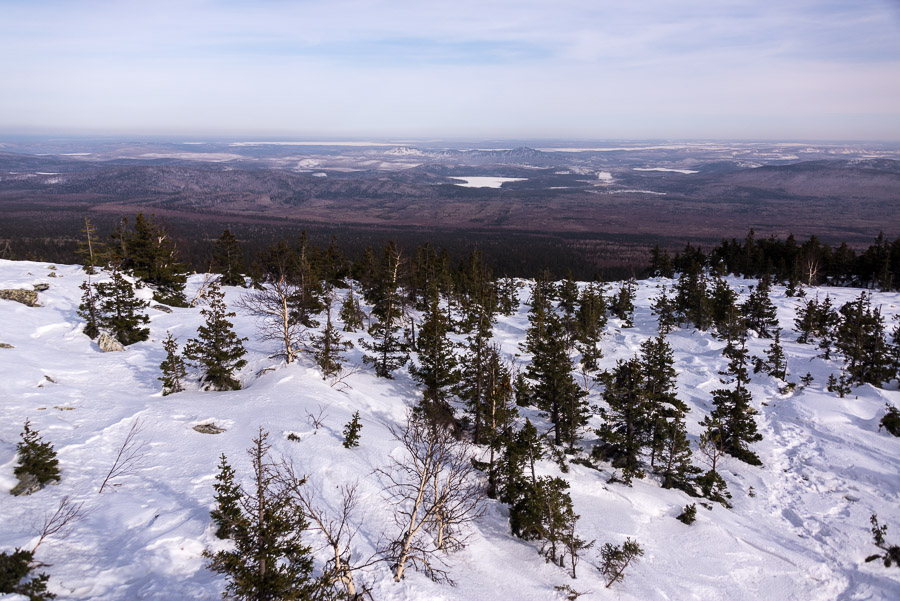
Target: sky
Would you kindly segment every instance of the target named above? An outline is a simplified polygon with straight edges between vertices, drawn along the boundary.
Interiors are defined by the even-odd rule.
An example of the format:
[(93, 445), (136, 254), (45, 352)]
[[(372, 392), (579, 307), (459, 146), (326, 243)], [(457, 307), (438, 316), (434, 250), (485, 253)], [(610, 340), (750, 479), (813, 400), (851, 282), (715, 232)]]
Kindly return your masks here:
[(900, 141), (900, 0), (629, 0), (410, 0), (174, 0), (0, 0), (0, 133), (54, 133), (301, 138), (612, 139), (864, 140)]

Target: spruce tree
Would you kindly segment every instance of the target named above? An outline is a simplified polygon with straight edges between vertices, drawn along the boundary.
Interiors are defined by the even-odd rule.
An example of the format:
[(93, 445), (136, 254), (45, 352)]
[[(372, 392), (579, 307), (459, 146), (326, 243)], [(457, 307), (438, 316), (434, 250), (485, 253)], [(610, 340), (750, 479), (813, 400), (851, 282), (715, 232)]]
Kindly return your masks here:
[(710, 416), (703, 422), (706, 427), (705, 431), (700, 436), (698, 445), (700, 453), (705, 456), (710, 469), (696, 479), (696, 483), (699, 487), (702, 495), (712, 501), (721, 503), (724, 507), (731, 507), (729, 500), (731, 496), (727, 489), (727, 484), (718, 472), (718, 462), (726, 452), (723, 434), (724, 429), (720, 420), (714, 416)]
[(510, 523), (514, 534), (526, 540), (542, 540), (543, 544), (540, 552), (547, 560), (563, 567), (569, 553), (575, 553), (571, 558), (573, 572), (578, 551), (589, 546), (574, 535), (574, 528), (579, 516), (575, 514), (571, 497), (568, 492), (569, 485), (564, 479), (557, 477), (542, 476), (532, 485), (526, 488), (526, 492), (510, 510)]
[(178, 353), (178, 346), (177, 342), (170, 332), (163, 344), (166, 353), (166, 357), (160, 365), (162, 376), (158, 378), (163, 384), (163, 388), (162, 392), (163, 396), (183, 391), (184, 390), (182, 382), (186, 376), (186, 369), (184, 360)]
[(42, 601), (54, 599), (56, 595), (47, 591), (49, 576), (44, 573), (34, 573), (36, 566), (45, 564), (34, 562), (34, 552), (17, 548), (12, 553), (0, 552), (0, 593), (5, 599), (8, 594), (14, 599), (24, 595), (29, 601)]
[(219, 471), (216, 476), (216, 481), (213, 487), (216, 493), (214, 499), (216, 507), (209, 512), (216, 527), (216, 536), (221, 539), (231, 538), (239, 529), (239, 525), (246, 528), (246, 523), (242, 523), (243, 518), (241, 507), (244, 492), (239, 484), (235, 482), (235, 472), (228, 462), (224, 452), (220, 457)]
[(436, 286), (432, 286), (428, 296), (427, 311), (417, 339), (418, 362), (410, 367), (410, 375), (425, 388), (421, 408), (429, 420), (445, 424), (452, 419), (452, 410), (446, 400), (450, 391), (459, 381), (454, 345), (448, 337), (449, 317), (441, 306), (440, 297)]
[(498, 309), (504, 315), (508, 316), (515, 315), (519, 308), (518, 285), (515, 279), (508, 277), (497, 280), (496, 285), (496, 295), (498, 303)]
[(342, 303), (339, 315), (344, 324), (343, 331), (352, 333), (363, 327), (363, 322), (365, 315), (361, 308), (357, 297), (354, 293), (352, 286), (344, 299)]
[(691, 323), (698, 330), (705, 331), (710, 327), (712, 320), (710, 302), (707, 290), (707, 279), (701, 264), (692, 258), (683, 269), (675, 286), (675, 297), (674, 304), (676, 321), (681, 327)]
[(565, 279), (560, 282), (556, 289), (556, 294), (559, 300), (558, 307), (561, 311), (560, 320), (566, 339), (567, 350), (571, 350), (574, 347), (575, 341), (579, 339), (580, 329), (580, 324), (577, 315), (577, 311), (579, 307), (579, 289), (573, 277), (571, 270), (569, 270)]
[[(292, 494), (292, 488), (303, 485), (303, 481), (284, 483), (285, 476), (271, 457), (267, 433), (261, 430), (248, 451), (253, 467), (252, 484), (245, 489), (224, 484), (234, 475), (229, 476), (223, 467), (217, 481), (227, 489), (225, 494), (216, 498), (222, 501), (211, 514), (218, 526), (227, 525), (227, 534), (234, 544), (233, 548), (207, 553), (209, 569), (227, 577), (226, 597), (250, 601), (313, 600), (317, 588), (311, 576), (313, 565), (312, 550), (302, 542), (302, 533), (308, 526), (303, 510)], [(235, 494), (240, 494), (240, 499), (234, 503)]]
[(566, 350), (563, 328), (558, 317), (551, 312), (547, 314), (544, 325), (544, 340), (534, 340), (534, 354), (525, 374), (532, 380), (532, 399), (539, 409), (547, 413), (554, 427), (554, 441), (557, 446), (566, 445), (573, 452), (577, 441), (581, 436), (579, 429), (587, 423), (589, 409), (585, 400), (586, 394), (572, 377), (572, 365)]
[(718, 434), (726, 453), (752, 465), (762, 465), (759, 457), (748, 448), (749, 444), (761, 440), (762, 436), (758, 432), (754, 416), (757, 412), (751, 405), (752, 398), (748, 386), (750, 379), (748, 368), (748, 352), (746, 348), (746, 336), (742, 335), (737, 341), (730, 341), (724, 352), (730, 359), (728, 369), (721, 383), (734, 387), (717, 389), (712, 392), (714, 410), (700, 423), (710, 428), (714, 423), (720, 430)]
[(513, 434), (504, 433), (503, 442), (503, 448), (497, 472), (498, 476), (497, 482), (500, 500), (512, 506), (518, 503), (525, 494), (528, 487), (535, 486), (537, 481), (535, 466), (544, 456), (544, 441), (531, 421), (527, 417), (525, 423), (521, 429)]
[(611, 304), (610, 309), (615, 316), (624, 322), (622, 327), (629, 328), (634, 326), (633, 321), (634, 301), (636, 290), (636, 283), (634, 277), (621, 284), (619, 291)]
[(98, 300), (94, 286), (91, 282), (90, 275), (79, 287), (83, 292), (77, 314), (85, 320), (84, 332), (89, 338), (94, 339), (100, 334), (101, 316), (98, 304)]
[(343, 432), (344, 439), (343, 446), (348, 449), (358, 447), (359, 445), (360, 432), (362, 428), (360, 421), (359, 411), (355, 411), (350, 422), (345, 425)]
[[(668, 463), (674, 462), (673, 455), (677, 455), (683, 451), (686, 439), (677, 441), (670, 440), (671, 436), (682, 438), (684, 430), (684, 415), (688, 410), (687, 405), (677, 397), (675, 389), (675, 372), (673, 351), (662, 335), (655, 338), (649, 339), (641, 345), (641, 358), (648, 415), (649, 441), (651, 454), (650, 461), (651, 467), (655, 467), (657, 459), (663, 459), (664, 453), (669, 452)], [(666, 470), (672, 470), (672, 465), (665, 465)]]
[(499, 346), (494, 345), (489, 348), (486, 364), (485, 385), (486, 393), (480, 408), (482, 427), (482, 438), (489, 448), (488, 473), (488, 496), (495, 499), (498, 494), (501, 477), (499, 463), (499, 457), (512, 434), (512, 423), (517, 414), (513, 401), (513, 391), (510, 374), (502, 362)]
[(663, 336), (669, 334), (677, 325), (674, 300), (669, 296), (667, 287), (663, 286), (660, 291), (659, 295), (651, 299), (651, 312), (657, 316), (658, 333)]
[(695, 494), (691, 481), (700, 470), (693, 465), (691, 447), (683, 418), (673, 417), (656, 426), (662, 431), (657, 433), (662, 442), (660, 447), (656, 450), (657, 460), (655, 469), (663, 478), (662, 488), (677, 488), (685, 491), (691, 495)]
[(14, 472), (15, 476), (21, 480), (32, 477), (42, 486), (50, 482), (59, 481), (60, 475), (56, 453), (52, 445), (41, 438), (38, 431), (31, 429), (30, 420), (26, 419), (23, 431), (20, 435), (21, 440), (16, 444), (17, 456), (17, 462)]
[(767, 372), (773, 377), (783, 381), (787, 381), (787, 360), (780, 339), (781, 328), (776, 328), (773, 342), (766, 352), (766, 358), (765, 367)]
[(234, 325), (228, 320), (237, 314), (228, 311), (224, 299), (224, 294), (216, 281), (212, 281), (204, 294), (208, 306), (200, 311), (205, 318), (205, 324), (198, 328), (197, 338), (188, 340), (184, 352), (184, 357), (195, 367), (201, 370), (201, 383), (205, 384), (205, 390), (237, 390), (241, 388), (240, 381), (235, 378), (235, 372), (247, 364), (243, 357), (246, 353), (242, 343), (245, 339), (239, 338), (232, 329)]
[(401, 303), (400, 282), (401, 254), (391, 241), (385, 249), (378, 274), (369, 295), (373, 303), (371, 314), (375, 320), (368, 330), (373, 341), (360, 341), (363, 348), (369, 352), (363, 356), (364, 363), (373, 365), (377, 377), (393, 378), (392, 372), (405, 365), (409, 358), (406, 345), (400, 338)]
[(741, 307), (748, 328), (754, 330), (762, 338), (770, 338), (774, 329), (777, 327), (776, 310), (769, 297), (771, 286), (771, 280), (766, 274), (759, 282), (756, 288), (751, 293), (748, 299)]
[(634, 476), (643, 477), (641, 466), (641, 454), (643, 449), (649, 442), (651, 418), (643, 367), (639, 359), (635, 357), (627, 361), (619, 361), (610, 376), (602, 397), (609, 407), (603, 412), (605, 423), (598, 432), (602, 442), (594, 449), (593, 453), (597, 458), (610, 460), (613, 466), (622, 469), (624, 481), (628, 484)]
[(240, 244), (230, 229), (225, 229), (222, 234), (214, 243), (213, 258), (211, 267), (214, 272), (220, 274), (220, 281), (222, 285), (231, 286), (245, 286), (244, 274), (246, 270), (246, 265)]
[(478, 277), (471, 286), (459, 326), (466, 335), (461, 358), (456, 392), (465, 405), (473, 425), (473, 443), (482, 444), (488, 440), (486, 436), (488, 417), (488, 409), (491, 405), (492, 355), (491, 342), (495, 320), (496, 303), (493, 284), (484, 277)]
[(99, 282), (94, 285), (97, 305), (96, 309), (99, 316), (98, 328), (108, 330), (110, 334), (125, 346), (145, 340), (149, 337), (149, 328), (140, 327), (150, 321), (143, 311), (149, 303), (136, 297), (134, 285), (126, 279), (120, 270), (115, 268), (112, 273), (112, 280), (108, 282)]
[(742, 329), (746, 329), (745, 321), (742, 317), (738, 305), (738, 295), (732, 287), (721, 277), (715, 277), (707, 302), (710, 320), (715, 327), (717, 335), (720, 339), (731, 339), (737, 336)]
[(143, 213), (138, 213), (135, 219), (133, 233), (124, 235), (125, 254), (122, 266), (154, 289), (154, 297), (157, 301), (176, 306), (186, 306), (184, 291), (187, 267), (180, 263), (174, 242), (164, 228), (154, 222), (153, 216), (145, 217)]
[(307, 239), (307, 233), (303, 231), (297, 241), (296, 248), (292, 256), (294, 260), (289, 275), (297, 290), (295, 295), (291, 300), (291, 317), (294, 322), (309, 328), (318, 327), (318, 323), (313, 317), (324, 309), (323, 297), (326, 292), (323, 282), (314, 268), (313, 262), (312, 251)]
[(311, 341), (313, 352), (313, 358), (323, 374), (323, 379), (334, 376), (340, 373), (345, 359), (343, 353), (352, 348), (352, 341), (343, 341), (339, 331), (334, 325), (331, 318), (333, 301), (330, 295), (326, 298), (325, 305), (326, 321), (321, 333), (313, 335)]
[(884, 323), (879, 309), (871, 307), (871, 296), (863, 292), (858, 298), (843, 305), (840, 310), (841, 319), (835, 334), (835, 345), (847, 361), (847, 372), (852, 383), (859, 384), (868, 383), (879, 386), (893, 375), (891, 365), (889, 350), (884, 334)]
[(585, 370), (592, 371), (598, 369), (598, 362), (603, 356), (599, 344), (603, 330), (607, 322), (606, 309), (606, 303), (604, 298), (602, 284), (591, 284), (583, 289), (579, 298), (576, 314), (577, 329), (576, 334), (576, 345), (582, 356), (581, 363)]

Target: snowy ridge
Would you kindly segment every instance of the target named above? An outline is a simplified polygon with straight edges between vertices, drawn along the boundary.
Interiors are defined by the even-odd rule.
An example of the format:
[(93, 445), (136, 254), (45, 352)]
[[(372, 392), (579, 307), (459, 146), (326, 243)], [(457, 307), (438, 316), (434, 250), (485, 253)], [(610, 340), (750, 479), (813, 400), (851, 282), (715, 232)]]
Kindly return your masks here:
[[(0, 288), (31, 288), (34, 283), (50, 283), (35, 309), (0, 299), (0, 341), (14, 346), (0, 352), (0, 550), (35, 546), (36, 526), (65, 494), (93, 509), (64, 539), (44, 541), (36, 558), (49, 565), (50, 589), (60, 600), (219, 599), (225, 580), (204, 568), (203, 550), (225, 544), (214, 537), (209, 517), (219, 454), (225, 453), (241, 478), (249, 475), (249, 459), (244, 452), (260, 425), (269, 431), (274, 453), (292, 458), (324, 505), (339, 504), (338, 486), (358, 480), (362, 511), (353, 555), (365, 558), (395, 529), (376, 469), (399, 449), (387, 428), (402, 423), (406, 408), (420, 394), (404, 368), (393, 380), (377, 379), (368, 368), (346, 378), (351, 389), (341, 392), (324, 380), (308, 357), (286, 367), (269, 358), (275, 348), (258, 340), (252, 319), (239, 313), (234, 320), (237, 334), (248, 337), (249, 364), (240, 373), (245, 390), (230, 392), (189, 391), (162, 397), (158, 380), (166, 331), (183, 345), (202, 321), (198, 307), (168, 314), (149, 308), (151, 338), (120, 353), (102, 353), (81, 331), (83, 325), (76, 313), (84, 275), (78, 266), (58, 266), (52, 279), (46, 263), (0, 261)], [(814, 346), (797, 344), (792, 330), (797, 301), (775, 286), (771, 298), (777, 307), (791, 382), (810, 371), (815, 381), (807, 388), (783, 396), (771, 376), (755, 373), (751, 386), (762, 442), (752, 445), (764, 464), (756, 468), (727, 457), (720, 469), (733, 496), (734, 509), (698, 507), (697, 522), (689, 527), (673, 519), (692, 499), (678, 490), (663, 490), (652, 476), (628, 486), (607, 483), (612, 472), (573, 464), (565, 475), (552, 461), (543, 462), (540, 472), (569, 480), (581, 538), (597, 541), (594, 549), (585, 552), (576, 581), (538, 555), (536, 545), (510, 536), (505, 505), (491, 501), (467, 548), (448, 557), (456, 587), (435, 584), (411, 569), (402, 583), (394, 583), (387, 563), (364, 571), (376, 600), (562, 600), (553, 586), (567, 584), (587, 595), (581, 599), (772, 600), (897, 599), (900, 595), (900, 570), (863, 561), (873, 551), (868, 519), (873, 512), (889, 527), (888, 541), (900, 541), (900, 440), (877, 428), (886, 401), (900, 406), (900, 392), (862, 386), (843, 399), (825, 391), (825, 382), (841, 363), (818, 358)], [(679, 397), (690, 406), (686, 427), (695, 444), (723, 368), (722, 343), (706, 333), (678, 329), (667, 337), (675, 353)], [(26, 418), (57, 450), (63, 482), (26, 497), (12, 497), (15, 446)], [(624, 329), (611, 318), (602, 343), (604, 369), (632, 356), (657, 327), (648, 302), (668, 280), (653, 279), (638, 283), (634, 328)], [(604, 542), (620, 543), (629, 536), (642, 544), (646, 555), (628, 571), (625, 581), (608, 589), (593, 564)], [(148, 450), (139, 468), (99, 496), (96, 491), (134, 420), (141, 419)], [(525, 304), (514, 317), (499, 316), (494, 338), (508, 354), (515, 354), (528, 326)], [(343, 449), (341, 430), (357, 409), (363, 425), (359, 449)], [(887, 323), (900, 311), (900, 293), (874, 293)], [(826, 289), (837, 306), (858, 296), (858, 289)], [(216, 436), (195, 432), (191, 427), (210, 420), (228, 430)], [(750, 355), (762, 356), (771, 341), (750, 338)], [(316, 431), (305, 416), (325, 407), (324, 425)], [(319, 570), (328, 555), (311, 531)], [(226, 299), (232, 311), (243, 290), (226, 287)], [(187, 287), (188, 299), (198, 290), (203, 276), (192, 276)], [(545, 430), (547, 422), (534, 410), (521, 411)], [(746, 297), (748, 281), (733, 279), (729, 282)], [(347, 355), (351, 364), (361, 363), (359, 344)], [(583, 443), (588, 449), (597, 437), (589, 430)], [(355, 343), (365, 333), (343, 334)], [(298, 443), (285, 438), (291, 431), (301, 437)], [(594, 390), (591, 403), (602, 402)]]

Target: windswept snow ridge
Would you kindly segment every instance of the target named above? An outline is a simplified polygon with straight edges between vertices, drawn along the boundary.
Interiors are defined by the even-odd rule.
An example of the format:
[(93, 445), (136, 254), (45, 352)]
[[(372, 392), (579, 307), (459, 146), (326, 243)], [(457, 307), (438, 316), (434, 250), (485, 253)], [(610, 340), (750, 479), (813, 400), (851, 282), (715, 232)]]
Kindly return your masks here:
[[(119, 353), (103, 353), (84, 333), (76, 312), (85, 275), (78, 266), (58, 266), (52, 279), (46, 263), (0, 261), (0, 290), (49, 283), (36, 308), (0, 299), (0, 341), (13, 346), (0, 351), (0, 551), (34, 547), (38, 525), (66, 494), (91, 511), (68, 534), (43, 542), (37, 553), (58, 600), (219, 599), (225, 580), (204, 568), (203, 550), (227, 544), (215, 538), (209, 516), (219, 455), (226, 454), (241, 479), (250, 475), (250, 462), (245, 450), (260, 427), (269, 430), (274, 453), (292, 459), (323, 506), (338, 509), (341, 485), (358, 481), (361, 500), (353, 557), (365, 557), (377, 551), (396, 531), (378, 473), (400, 449), (387, 428), (402, 424), (408, 406), (421, 394), (404, 369), (393, 380), (379, 379), (367, 368), (345, 378), (346, 387), (331, 386), (306, 356), (290, 366), (269, 358), (276, 349), (259, 339), (252, 319), (235, 307), (243, 289), (224, 288), (237, 333), (248, 338), (248, 364), (240, 373), (243, 391), (203, 392), (193, 383), (186, 392), (161, 397), (158, 366), (165, 356), (161, 342), (170, 331), (182, 347), (203, 321), (198, 308), (176, 309), (170, 314), (149, 308), (151, 338)], [(714, 505), (707, 509), (681, 491), (662, 489), (654, 477), (634, 481), (633, 487), (608, 483), (613, 471), (572, 464), (566, 474), (552, 461), (541, 462), (540, 472), (569, 480), (581, 538), (597, 541), (583, 556), (576, 581), (538, 555), (536, 544), (511, 537), (506, 506), (492, 500), (465, 549), (447, 557), (456, 587), (436, 584), (410, 569), (402, 582), (395, 583), (387, 563), (373, 565), (361, 575), (377, 600), (499, 600), (545, 601), (565, 598), (553, 588), (566, 583), (589, 599), (825, 601), (900, 598), (900, 570), (863, 561), (872, 552), (869, 516), (875, 512), (888, 527), (888, 541), (900, 541), (900, 440), (877, 428), (886, 402), (900, 405), (896, 384), (885, 390), (863, 385), (842, 399), (825, 390), (825, 382), (841, 363), (818, 358), (815, 346), (798, 344), (791, 329), (798, 301), (773, 288), (791, 382), (808, 372), (815, 378), (811, 386), (783, 395), (772, 377), (755, 373), (750, 388), (763, 441), (752, 445), (764, 464), (756, 468), (727, 457), (719, 467), (733, 495), (733, 510)], [(686, 424), (695, 448), (702, 418), (711, 410), (710, 392), (719, 385), (724, 343), (706, 333), (678, 329), (667, 337), (675, 353), (679, 395), (690, 407)], [(16, 444), (25, 419), (58, 451), (62, 482), (25, 497), (11, 497)], [(611, 318), (602, 342), (604, 370), (634, 355), (657, 328), (649, 301), (668, 280), (639, 281), (633, 329)], [(602, 543), (620, 544), (627, 536), (638, 540), (646, 553), (628, 572), (625, 581), (608, 590), (595, 567)], [(98, 495), (98, 488), (135, 420), (142, 422), (141, 442), (146, 444), (141, 462)], [(517, 354), (527, 328), (528, 287), (522, 287), (519, 313), (497, 319), (495, 339), (507, 354)], [(343, 449), (341, 430), (357, 410), (363, 426), (359, 448)], [(900, 311), (900, 294), (874, 293), (887, 322)], [(698, 503), (697, 521), (689, 527), (674, 519), (688, 503)], [(824, 289), (838, 306), (858, 295), (857, 289)], [(320, 538), (309, 531), (320, 572), (329, 555)], [(750, 338), (750, 354), (761, 357), (772, 341)], [(209, 422), (226, 429), (222, 434), (202, 434), (192, 427)], [(520, 410), (544, 431), (548, 421), (532, 409)], [(582, 444), (589, 451), (600, 417), (594, 417)], [(189, 279), (187, 296), (192, 299), (204, 277)], [(730, 283), (746, 297), (748, 281), (731, 278)], [(306, 418), (321, 411), (324, 424), (317, 430)], [(358, 343), (348, 356), (351, 364), (362, 363)], [(367, 333), (343, 334), (356, 344)], [(603, 403), (595, 388), (590, 404)]]

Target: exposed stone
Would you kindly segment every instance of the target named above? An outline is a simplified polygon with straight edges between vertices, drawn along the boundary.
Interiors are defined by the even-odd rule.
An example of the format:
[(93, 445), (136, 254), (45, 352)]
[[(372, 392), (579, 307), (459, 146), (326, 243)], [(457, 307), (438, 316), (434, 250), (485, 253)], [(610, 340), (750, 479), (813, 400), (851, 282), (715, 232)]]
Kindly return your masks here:
[(39, 306), (37, 304), (38, 296), (37, 292), (23, 289), (4, 289), (0, 291), (0, 299), (9, 300), (21, 303), (31, 307)]
[[(51, 286), (47, 283), (37, 283), (39, 284), (34, 284), (33, 287), (36, 292), (42, 292), (48, 290)], [(55, 274), (49, 274), (54, 277), (55, 277)]]
[(106, 352), (120, 352), (125, 350), (124, 346), (116, 339), (106, 332), (102, 332), (97, 339), (97, 343), (101, 351)]
[(40, 483), (36, 477), (31, 474), (26, 474), (18, 477), (19, 481), (16, 486), (11, 489), (10, 494), (16, 496), (29, 495), (42, 489), (44, 485)]
[(226, 430), (212, 423), (205, 424), (199, 424), (194, 426), (193, 429), (199, 433), (212, 434), (217, 434), (225, 432)]
[(6, 343), (0, 342), (0, 348), (5, 348), (10, 349), (15, 348), (13, 345)]
[(152, 309), (158, 310), (165, 313), (172, 313), (173, 311), (171, 308), (160, 304), (156, 304), (151, 306)]
[(52, 277), (55, 278), (59, 276), (54, 272), (50, 272), (48, 275), (48, 277)]

